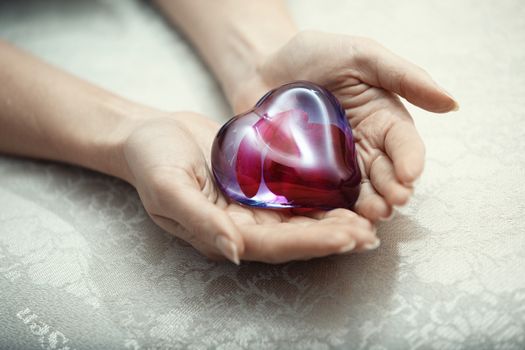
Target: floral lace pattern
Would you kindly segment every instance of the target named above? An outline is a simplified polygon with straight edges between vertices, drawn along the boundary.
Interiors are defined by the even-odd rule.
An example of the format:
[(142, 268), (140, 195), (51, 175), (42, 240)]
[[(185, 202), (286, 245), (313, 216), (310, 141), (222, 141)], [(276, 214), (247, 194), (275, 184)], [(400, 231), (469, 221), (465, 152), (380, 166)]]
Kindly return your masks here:
[[(454, 88), (463, 110), (446, 118), (411, 109), (427, 145), (427, 166), (414, 198), (391, 222), (380, 224), (381, 248), (366, 254), (333, 257), (273, 266), (256, 263), (229, 264), (208, 261), (188, 245), (157, 228), (146, 215), (134, 189), (116, 179), (71, 166), (0, 156), (0, 348), (19, 349), (341, 349), (525, 349), (525, 187), (522, 182), (525, 177), (525, 58), (523, 54), (525, 7), (518, 1), (488, 3), (398, 2), (380, 5), (364, 1), (334, 2), (335, 11), (320, 12), (320, 2), (290, 2), (298, 22), (343, 32), (366, 33), (427, 66), (446, 85)], [(13, 2), (0, 4), (0, 35), (63, 67), (132, 98), (170, 109), (185, 109), (229, 115), (217, 87), (184, 41), (170, 30), (144, 2), (47, 2), (27, 1), (23, 6)], [(191, 96), (192, 85), (208, 91), (210, 96)], [(436, 50), (427, 51), (429, 33), (441, 33), (431, 41)], [(448, 18), (446, 27), (437, 19)], [(149, 68), (143, 71), (135, 69), (136, 65)]]

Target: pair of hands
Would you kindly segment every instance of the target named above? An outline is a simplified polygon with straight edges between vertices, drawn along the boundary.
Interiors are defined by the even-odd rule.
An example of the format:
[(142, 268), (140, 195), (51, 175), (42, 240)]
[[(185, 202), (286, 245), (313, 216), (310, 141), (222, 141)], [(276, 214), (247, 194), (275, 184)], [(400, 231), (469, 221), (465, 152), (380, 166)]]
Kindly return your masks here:
[[(124, 142), (122, 149), (132, 184), (136, 187), (148, 213), (159, 226), (188, 242), (205, 255), (214, 259), (225, 257), (238, 264), (240, 259), (277, 263), (376, 248), (379, 244), (373, 221), (390, 217), (394, 206), (406, 204), (413, 191), (412, 183), (421, 175), (424, 163), (424, 146), (411, 117), (399, 99), (398, 95), (427, 110), (440, 113), (458, 109), (455, 100), (434, 82), (425, 71), (395, 55), (370, 39), (315, 32), (302, 32), (293, 38), (278, 51), (261, 62), (257, 71), (239, 83), (232, 101), (235, 112), (240, 113), (252, 107), (257, 100), (269, 90), (284, 83), (299, 80), (308, 80), (325, 87), (337, 97), (345, 110), (354, 132), (362, 176), (361, 193), (353, 211), (342, 209), (297, 214), (292, 211), (272, 211), (241, 206), (228, 200), (215, 185), (210, 169), (210, 154), (212, 142), (220, 126), (212, 120), (193, 113), (176, 113), (136, 123)], [(181, 230), (178, 223), (184, 226), (185, 230)]]

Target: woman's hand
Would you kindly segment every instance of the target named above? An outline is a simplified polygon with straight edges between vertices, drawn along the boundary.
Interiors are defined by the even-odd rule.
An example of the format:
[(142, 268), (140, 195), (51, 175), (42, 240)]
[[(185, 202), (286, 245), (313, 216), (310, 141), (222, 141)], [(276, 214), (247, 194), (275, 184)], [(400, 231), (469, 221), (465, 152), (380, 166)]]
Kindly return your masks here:
[(312, 81), (330, 90), (340, 101), (352, 126), (357, 146), (359, 162), (363, 176), (361, 194), (355, 206), (357, 213), (371, 220), (389, 218), (393, 205), (403, 205), (408, 201), (413, 191), (413, 184), (423, 171), (425, 148), (411, 117), (397, 96), (402, 96), (413, 104), (430, 111), (440, 113), (451, 111), (458, 108), (456, 101), (433, 81), (425, 71), (397, 56), (370, 39), (317, 32), (303, 32), (298, 34), (271, 56), (262, 59), (253, 75), (240, 80), (235, 92), (228, 96), (236, 112), (241, 112), (252, 107), (258, 99), (269, 90), (287, 82), (302, 80)]
[[(248, 2), (241, 0), (229, 0), (213, 2), (203, 0), (185, 1), (155, 0), (157, 4), (176, 25), (183, 30), (214, 73), (235, 112), (240, 113), (252, 107), (267, 91), (287, 82), (302, 80), (311, 81), (327, 88), (341, 101), (354, 131), (363, 180), (361, 194), (354, 208), (358, 213), (372, 220), (388, 218), (391, 214), (393, 206), (406, 204), (413, 191), (413, 183), (421, 174), (424, 164), (424, 145), (416, 130), (412, 119), (397, 96), (402, 96), (412, 103), (429, 111), (441, 113), (457, 109), (457, 102), (435, 83), (426, 72), (392, 53), (370, 39), (342, 35), (313, 32), (298, 32), (283, 1)], [(261, 21), (261, 18), (271, 18), (271, 21)]]
[[(227, 201), (215, 187), (210, 171), (211, 144), (218, 129), (217, 123), (192, 113), (168, 114), (121, 98), (50, 66), (0, 40), (0, 152), (24, 156), (54, 160), (79, 165), (124, 179), (135, 186), (148, 213), (157, 224), (190, 243), (201, 252), (210, 257), (224, 256), (237, 263), (242, 259), (277, 263), (297, 259), (304, 259), (355, 250), (371, 249), (378, 245), (374, 227), (370, 222), (347, 210), (336, 210), (329, 212), (311, 212), (308, 216), (294, 215), (289, 212), (246, 208)], [(177, 222), (187, 229), (181, 230)], [(40, 79), (33, 79), (36, 73)]]
[[(168, 114), (121, 98), (44, 63), (0, 40), (0, 152), (16, 155), (60, 161), (82, 166), (124, 179), (136, 187), (147, 211), (157, 224), (190, 243), (201, 252), (211, 257), (224, 256), (237, 263), (242, 259), (277, 263), (297, 259), (304, 259), (355, 250), (372, 249), (378, 245), (374, 227), (370, 222), (347, 210), (336, 210), (328, 212), (312, 212), (307, 215), (294, 215), (289, 212), (246, 208), (226, 200), (215, 187), (210, 171), (211, 144), (218, 129), (217, 123), (192, 113)], [(187, 229), (182, 231), (176, 222), (182, 224)]]
[[(210, 169), (210, 156), (211, 146), (219, 125), (209, 119), (193, 113), (177, 113), (135, 123), (121, 147), (126, 166), (127, 180), (135, 186), (150, 217), (161, 227), (188, 242), (205, 255), (212, 258), (224, 256), (238, 264), (240, 259), (277, 263), (300, 259), (306, 259), (356, 250), (374, 249), (379, 244), (374, 227), (369, 221), (348, 210), (316, 211), (302, 215), (295, 215), (289, 211), (277, 211), (245, 207), (227, 200), (215, 186)], [(181, 230), (177, 222), (183, 225), (186, 230)]]

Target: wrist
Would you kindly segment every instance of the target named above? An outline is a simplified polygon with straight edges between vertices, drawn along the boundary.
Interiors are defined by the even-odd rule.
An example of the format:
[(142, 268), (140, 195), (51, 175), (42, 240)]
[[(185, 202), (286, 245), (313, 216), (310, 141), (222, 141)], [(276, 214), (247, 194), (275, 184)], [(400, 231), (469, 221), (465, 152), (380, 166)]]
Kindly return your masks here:
[(198, 0), (193, 1), (155, 0), (155, 2), (168, 18), (174, 22), (186, 35), (199, 52), (213, 72), (231, 105), (240, 85), (245, 81), (256, 75), (259, 68), (270, 54), (276, 51), (297, 33), (297, 29), (287, 9), (285, 2), (281, 0), (253, 1), (235, 0), (212, 1)]
[(216, 76), (220, 83), (224, 93), (231, 106), (234, 107), (239, 94), (249, 82), (255, 79), (258, 80), (261, 72), (261, 68), (268, 59), (283, 46), (298, 32), (292, 22), (285, 22), (270, 30), (262, 30), (251, 25), (248, 28), (246, 22), (230, 24), (228, 37), (230, 50), (228, 55), (224, 55), (222, 61), (217, 63), (219, 67), (216, 71)]
[(100, 102), (99, 106), (101, 116), (104, 121), (99, 132), (88, 141), (81, 146), (80, 155), (80, 161), (82, 166), (119, 178), (131, 184), (134, 184), (134, 179), (132, 174), (129, 169), (124, 153), (124, 147), (129, 135), (143, 123), (149, 119), (165, 115), (166, 113), (116, 97), (112, 98)]

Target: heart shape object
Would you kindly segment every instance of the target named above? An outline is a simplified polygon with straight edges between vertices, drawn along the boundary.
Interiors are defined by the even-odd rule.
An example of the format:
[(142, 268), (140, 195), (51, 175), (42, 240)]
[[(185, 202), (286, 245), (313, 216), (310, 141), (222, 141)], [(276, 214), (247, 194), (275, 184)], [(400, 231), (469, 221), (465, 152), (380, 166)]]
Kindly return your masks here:
[(219, 187), (227, 196), (240, 203), (251, 206), (270, 208), (312, 208), (331, 209), (341, 207), (351, 209), (358, 197), (361, 177), (351, 128), (337, 99), (327, 90), (310, 82), (301, 81), (284, 85), (269, 92), (261, 98), (252, 110), (232, 118), (219, 131), (212, 146), (212, 170)]

